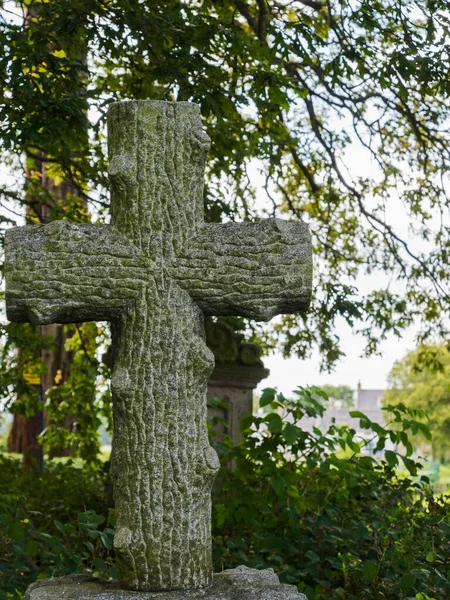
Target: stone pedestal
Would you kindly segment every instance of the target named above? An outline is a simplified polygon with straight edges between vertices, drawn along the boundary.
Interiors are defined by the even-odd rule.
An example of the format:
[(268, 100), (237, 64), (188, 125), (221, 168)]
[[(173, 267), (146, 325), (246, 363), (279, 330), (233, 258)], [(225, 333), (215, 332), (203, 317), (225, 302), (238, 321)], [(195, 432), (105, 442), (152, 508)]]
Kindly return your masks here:
[(209, 417), (220, 417), (226, 424), (218, 422), (214, 429), (220, 434), (226, 434), (236, 445), (241, 441), (240, 420), (242, 416), (252, 414), (253, 404), (253, 393), (258, 384), (270, 374), (269, 370), (265, 368), (261, 359), (262, 351), (257, 344), (246, 342), (243, 335), (235, 331), (227, 323), (208, 320), (206, 324), (206, 338), (207, 344), (214, 354), (215, 360), (215, 368), (209, 380), (207, 396), (209, 400), (217, 398), (223, 403), (225, 407), (208, 406)]
[(236, 445), (241, 441), (240, 420), (242, 416), (253, 413), (253, 393), (260, 381), (269, 376), (269, 370), (262, 367), (236, 364), (225, 364), (217, 363), (208, 385), (208, 399), (219, 398), (226, 408), (208, 406), (208, 413), (210, 417), (218, 416), (227, 423), (226, 428), (223, 423), (218, 422), (214, 429), (221, 434), (225, 433)]
[(139, 592), (120, 589), (117, 582), (101, 580), (84, 575), (73, 575), (51, 579), (40, 580), (29, 586), (23, 600), (307, 600), (305, 596), (297, 591), (294, 585), (280, 584), (278, 578), (272, 569), (260, 571), (242, 566), (235, 569), (231, 569), (214, 575), (213, 585), (207, 588), (191, 590), (182, 590), (166, 592)]

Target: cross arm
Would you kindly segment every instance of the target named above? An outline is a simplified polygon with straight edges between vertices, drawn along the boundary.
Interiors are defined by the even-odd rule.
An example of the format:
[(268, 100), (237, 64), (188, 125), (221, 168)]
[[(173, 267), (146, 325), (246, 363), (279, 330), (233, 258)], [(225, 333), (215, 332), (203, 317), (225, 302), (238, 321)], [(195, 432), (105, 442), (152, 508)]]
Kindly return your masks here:
[(187, 290), (203, 311), (209, 315), (238, 315), (259, 320), (268, 320), (277, 314), (303, 312), (309, 305), (312, 287), (312, 262), (311, 239), (308, 226), (304, 223), (287, 222), (277, 219), (268, 219), (257, 223), (205, 224), (191, 241), (189, 245), (174, 261), (172, 271), (180, 286)]
[(19, 322), (30, 322), (42, 324), (53, 323), (80, 322), (94, 320), (109, 320), (118, 315), (126, 305), (139, 295), (142, 281), (148, 278), (148, 262), (143, 259), (138, 249), (125, 237), (108, 225), (75, 224), (64, 221), (55, 221), (45, 225), (32, 225), (11, 229), (6, 234), (5, 266), (7, 315), (9, 320)]

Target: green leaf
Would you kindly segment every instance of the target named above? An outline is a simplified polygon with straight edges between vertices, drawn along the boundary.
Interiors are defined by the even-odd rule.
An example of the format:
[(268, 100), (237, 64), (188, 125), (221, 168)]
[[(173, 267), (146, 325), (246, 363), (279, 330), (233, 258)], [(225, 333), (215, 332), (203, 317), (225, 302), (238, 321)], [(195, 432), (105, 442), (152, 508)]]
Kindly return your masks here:
[(23, 529), (20, 523), (18, 522), (11, 522), (9, 526), (6, 528), (6, 532), (9, 537), (13, 540), (17, 540), (19, 538), (23, 535)]
[(358, 453), (360, 452), (360, 446), (358, 442), (353, 441), (351, 437), (348, 437), (346, 441), (346, 442), (348, 446), (352, 451), (352, 452), (357, 454)]
[(92, 562), (92, 565), (99, 571), (104, 571), (105, 567), (105, 561), (99, 558), (95, 558)]
[(280, 416), (277, 414), (273, 413), (267, 416), (267, 426), (269, 431), (274, 434), (281, 433), (283, 427), (283, 423)]
[(431, 441), (432, 439), (432, 433), (430, 429), (426, 424), (418, 422), (417, 424), (422, 433), (427, 440)]
[(367, 416), (363, 413), (359, 411), (349, 411), (350, 416), (353, 418), (359, 418), (366, 419), (367, 421)]
[(284, 492), (285, 488), (285, 482), (282, 476), (281, 475), (277, 475), (271, 479), (270, 482), (271, 485), (278, 496), (282, 496)]
[(371, 537), (370, 533), (365, 524), (361, 522), (358, 524), (357, 533), (357, 537), (361, 539), (370, 539)]
[(389, 466), (392, 468), (398, 465), (398, 458), (396, 453), (390, 450), (386, 450), (385, 453), (385, 458)]
[(283, 393), (279, 392), (277, 395), (277, 399), (280, 404), (283, 405), (287, 403), (288, 402)]
[(26, 545), (26, 552), (27, 556), (32, 557), (36, 556), (39, 551), (39, 543), (35, 540), (30, 540)]
[(113, 536), (108, 534), (104, 532), (100, 532), (100, 536), (103, 544), (108, 551), (112, 550), (113, 540)]
[(374, 581), (378, 571), (378, 567), (377, 564), (371, 561), (365, 561), (363, 565), (363, 575), (365, 579), (371, 583)]
[(272, 388), (265, 388), (262, 392), (260, 399), (260, 406), (261, 408), (266, 406), (270, 404), (270, 403), (274, 401), (276, 394), (276, 390)]
[(105, 521), (105, 517), (96, 513), (94, 512), (96, 511), (88, 511), (88, 522), (94, 525), (99, 525), (104, 523)]
[(306, 552), (305, 555), (310, 561), (314, 563), (318, 563), (320, 562), (320, 558), (316, 552), (310, 550)]
[(283, 432), (283, 436), (285, 440), (288, 445), (291, 445), (295, 443), (298, 437), (301, 430), (296, 426), (289, 423), (285, 425)]
[(408, 470), (412, 476), (418, 475), (417, 474), (417, 466), (415, 462), (405, 456), (402, 456), (402, 460), (405, 466)]
[(94, 529), (89, 529), (87, 532), (88, 536), (92, 539), (96, 539), (100, 534), (100, 532)]
[(241, 431), (245, 431), (251, 427), (254, 422), (254, 416), (250, 414), (249, 415), (245, 415), (241, 418), (240, 423), (240, 429)]
[(327, 461), (325, 461), (320, 464), (320, 472), (322, 475), (326, 475), (329, 473), (330, 469), (330, 463)]
[(415, 584), (417, 578), (415, 577), (417, 576), (412, 573), (407, 573), (399, 580), (398, 585), (400, 588), (405, 590), (411, 587)]
[(90, 528), (95, 529), (100, 525), (105, 522), (105, 517), (99, 515), (93, 510), (89, 510), (85, 512), (78, 513), (78, 522), (85, 525), (85, 526)]
[(55, 520), (54, 523), (57, 529), (63, 533), (64, 533), (65, 529), (65, 525), (59, 521)]
[(440, 531), (445, 535), (449, 535), (450, 533), (450, 526), (449, 524), (445, 522), (441, 522), (438, 527), (439, 531)]

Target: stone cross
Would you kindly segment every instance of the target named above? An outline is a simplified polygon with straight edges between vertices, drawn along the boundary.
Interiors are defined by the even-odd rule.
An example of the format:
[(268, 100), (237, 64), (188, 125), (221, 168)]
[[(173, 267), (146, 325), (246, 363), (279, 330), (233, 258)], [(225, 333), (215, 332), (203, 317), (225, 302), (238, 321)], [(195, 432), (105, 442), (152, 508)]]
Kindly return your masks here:
[(199, 106), (185, 102), (135, 101), (112, 104), (108, 113), (111, 225), (74, 224), (63, 220), (11, 229), (6, 235), (6, 300), (9, 320), (41, 324), (111, 320), (114, 361), (111, 383), (114, 423), (114, 436), (112, 457), (117, 527), (114, 543), (121, 586), (131, 590), (152, 591), (193, 588), (208, 585), (212, 576), (210, 520), (212, 483), (219, 467), (218, 457), (208, 442), (206, 422), (206, 389), (214, 360), (204, 341), (203, 315), (239, 315), (265, 321), (277, 314), (304, 311), (310, 301), (312, 268), (310, 235), (306, 224), (271, 219), (249, 223), (204, 224), (203, 175), (210, 140), (202, 130)]

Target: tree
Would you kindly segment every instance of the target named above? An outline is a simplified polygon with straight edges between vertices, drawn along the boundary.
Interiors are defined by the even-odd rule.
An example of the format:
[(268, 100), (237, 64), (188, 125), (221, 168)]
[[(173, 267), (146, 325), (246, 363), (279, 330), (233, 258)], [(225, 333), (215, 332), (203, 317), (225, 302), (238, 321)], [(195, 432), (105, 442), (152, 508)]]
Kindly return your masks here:
[[(383, 398), (383, 404), (395, 404), (402, 403), (409, 408), (424, 410), (430, 419), (429, 426), (432, 433), (432, 449), (434, 457), (441, 460), (450, 460), (450, 354), (446, 346), (430, 346), (428, 347), (420, 347), (416, 350), (408, 353), (403, 359), (395, 363), (389, 375), (388, 383), (389, 387)], [(425, 351), (428, 356), (427, 362), (431, 363), (431, 356), (435, 357), (435, 366), (440, 369), (426, 368), (421, 369), (417, 367)]]
[[(64, 403), (63, 399), (58, 394), (69, 379), (74, 353), (67, 348), (76, 331), (74, 326), (48, 325), (40, 328), (41, 340), (36, 339), (35, 357), (37, 361), (42, 362), (40, 373), (31, 378), (24, 373), (24, 377), (38, 386), (35, 390), (41, 401), (49, 390), (54, 403), (49, 411), (44, 411), (43, 402), (34, 403), (33, 414), (21, 414), (20, 407), (22, 399), (20, 395), (15, 403), (14, 420), (9, 434), (7, 447), (10, 451), (22, 453), (24, 467), (34, 467), (42, 464), (42, 447), (38, 440), (52, 413), (56, 423), (49, 422), (60, 430), (67, 429), (66, 441), (70, 436), (70, 431), (77, 421), (76, 416), (68, 411), (58, 411), (55, 407)], [(65, 180), (55, 171), (53, 162), (48, 163), (45, 150), (26, 147), (25, 152), (25, 184), (24, 189), (27, 221), (31, 223), (47, 223), (58, 217), (55, 206), (63, 207), (68, 204), (75, 204), (82, 210), (84, 201), (80, 197), (77, 189), (70, 180)], [(58, 38), (58, 52), (77, 58), (85, 64), (85, 46), (82, 34), (75, 27), (75, 35)], [(39, 3), (23, 4), (23, 26), (28, 29), (38, 18), (43, 4)], [(52, 455), (65, 455), (73, 453), (73, 448), (52, 445)], [(85, 78), (80, 70), (79, 81), (79, 93), (83, 94)], [(87, 128), (85, 128), (83, 145), (87, 146)], [(49, 42), (49, 49), (54, 50), (54, 43)], [(25, 342), (29, 346), (29, 338)], [(87, 112), (87, 102), (84, 108)], [(95, 381), (96, 373), (92, 375)]]
[(323, 385), (319, 387), (327, 394), (330, 400), (340, 400), (343, 408), (349, 408), (354, 406), (354, 390), (346, 385), (332, 386), (334, 385)]
[[(445, 287), (449, 274), (447, 256), (449, 245), (446, 184), (450, 163), (445, 124), (448, 118), (449, 14), (443, 2), (427, 0), (419, 5), (413, 0), (360, 0), (356, 3), (339, 0), (209, 0), (190, 2), (183, 0), (53, 0), (46, 2), (31, 0), (27, 7), (40, 6), (28, 23), (14, 2), (3, 2), (0, 15), (0, 72), (2, 161), (10, 176), (0, 187), (3, 226), (9, 226), (27, 202), (26, 190), (31, 188), (41, 204), (50, 199), (54, 218), (86, 219), (80, 201), (86, 202), (97, 220), (108, 213), (107, 161), (105, 154), (105, 112), (113, 100), (150, 98), (199, 102), (211, 143), (205, 199), (209, 219), (235, 218), (256, 219), (264, 213), (309, 221), (313, 233), (316, 258), (316, 296), (308, 317), (287, 317), (271, 331), (256, 330), (270, 346), (280, 336), (284, 351), (304, 356), (318, 346), (325, 367), (333, 364), (343, 353), (333, 328), (340, 317), (365, 334), (370, 355), (389, 332), (399, 335), (411, 322), (422, 323), (420, 341), (447, 334), (449, 295)], [(25, 168), (22, 157), (45, 154), (53, 178), (70, 183), (78, 194), (62, 202)], [(358, 176), (348, 163), (348, 150), (356, 146), (378, 165), (374, 176)], [(388, 209), (395, 189), (406, 218), (411, 220), (412, 240), (397, 227), (398, 217), (390, 218)], [(360, 273), (374, 275), (375, 290), (362, 297), (353, 286)], [(69, 38), (75, 48), (86, 47), (87, 61), (62, 43)], [(255, 170), (261, 170), (260, 185), (255, 185)], [(255, 195), (264, 199), (257, 209)], [(80, 77), (87, 83), (80, 91)]]

